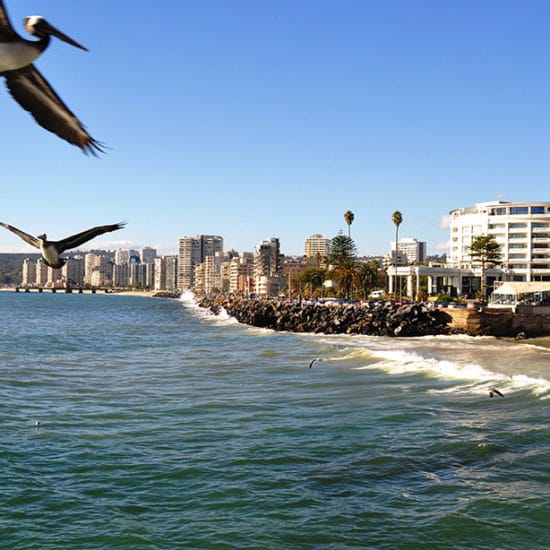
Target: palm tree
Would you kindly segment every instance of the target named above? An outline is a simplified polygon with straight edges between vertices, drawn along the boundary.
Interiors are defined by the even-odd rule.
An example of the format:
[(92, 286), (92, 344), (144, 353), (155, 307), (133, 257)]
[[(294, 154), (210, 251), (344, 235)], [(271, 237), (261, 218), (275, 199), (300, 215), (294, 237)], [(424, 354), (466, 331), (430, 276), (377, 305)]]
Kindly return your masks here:
[(371, 290), (376, 286), (378, 279), (378, 265), (375, 259), (368, 263), (362, 263), (357, 267), (355, 275), (356, 277), (356, 283), (358, 288), (361, 292), (364, 300), (368, 299)]
[(344, 213), (344, 219), (348, 226), (348, 237), (351, 238), (351, 233), (350, 235), (351, 227), (352, 222), (353, 224), (354, 218), (354, 213), (350, 210), (349, 210)]
[[(396, 237), (395, 242), (396, 246), (395, 255), (395, 288), (394, 292), (398, 291), (397, 290), (398, 279), (397, 274), (398, 249), (399, 245), (398, 244), (398, 235), (399, 227), (403, 220), (402, 212), (396, 210), (392, 215), (392, 220), (396, 227)], [(399, 288), (399, 300), (401, 300), (401, 292)]]
[(328, 262), (328, 258), (327, 256), (323, 256), (320, 252), (317, 252), (314, 257), (317, 264), (317, 269), (321, 269), (322, 264), (325, 268)]
[(356, 266), (354, 258), (349, 258), (341, 261), (336, 268), (336, 278), (339, 286), (340, 296), (345, 299), (350, 299), (352, 294), (353, 281), (354, 281), (356, 274)]

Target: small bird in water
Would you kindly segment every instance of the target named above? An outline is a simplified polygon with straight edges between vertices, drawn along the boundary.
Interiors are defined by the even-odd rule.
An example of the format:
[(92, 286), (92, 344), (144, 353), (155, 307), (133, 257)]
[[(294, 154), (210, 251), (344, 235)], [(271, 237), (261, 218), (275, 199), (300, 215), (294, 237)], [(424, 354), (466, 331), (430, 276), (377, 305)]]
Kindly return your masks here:
[(66, 259), (60, 258), (60, 254), (65, 251), (76, 247), (102, 234), (120, 229), (125, 226), (125, 222), (118, 223), (110, 225), (98, 226), (58, 241), (53, 241), (47, 240), (46, 233), (35, 237), (4, 222), (0, 222), (0, 225), (19, 236), (24, 241), (40, 250), (45, 263), (49, 266), (55, 269), (60, 268), (66, 263)]
[(38, 40), (27, 40), (17, 35), (10, 22), (3, 1), (0, 0), (0, 75), (4, 77), (9, 92), (22, 108), (30, 113), (39, 125), (71, 144), (78, 146), (85, 153), (97, 156), (97, 152), (103, 152), (102, 145), (89, 135), (84, 126), (65, 104), (42, 75), (38, 72), (33, 63), (48, 47), (52, 36), (80, 49), (88, 51), (85, 47), (66, 35), (50, 24), (41, 15), (29, 16), (24, 19), (24, 26), (27, 32)]
[(489, 394), (490, 398), (493, 398), (495, 394), (501, 397), (505, 397), (504, 396), (498, 389), (494, 388), (490, 388), (489, 390)]
[(314, 358), (309, 364), (309, 369), (311, 369), (315, 362), (325, 361), (327, 359), (319, 358)]

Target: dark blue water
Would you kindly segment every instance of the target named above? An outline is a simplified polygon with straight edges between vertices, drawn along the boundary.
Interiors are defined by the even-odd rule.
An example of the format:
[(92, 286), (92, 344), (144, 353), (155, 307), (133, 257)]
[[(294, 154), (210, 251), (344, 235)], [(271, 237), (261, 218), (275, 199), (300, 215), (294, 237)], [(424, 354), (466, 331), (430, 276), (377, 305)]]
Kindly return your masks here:
[[(126, 296), (0, 293), (0, 465), (0, 549), (110, 548), (547, 548), (550, 537), (550, 428), (549, 340), (515, 342), (484, 338), (429, 338), (409, 339), (285, 334), (244, 327), (222, 316), (213, 317), (183, 301)], [(505, 398), (489, 398), (488, 389), (496, 385)], [(311, 358), (323, 358), (308, 370)]]

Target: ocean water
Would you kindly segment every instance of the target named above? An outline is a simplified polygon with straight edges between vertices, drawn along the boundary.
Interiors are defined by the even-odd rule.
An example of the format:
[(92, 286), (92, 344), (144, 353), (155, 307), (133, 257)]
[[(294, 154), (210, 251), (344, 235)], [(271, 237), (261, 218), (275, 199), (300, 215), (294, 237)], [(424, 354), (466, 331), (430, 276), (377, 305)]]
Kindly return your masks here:
[[(278, 333), (239, 325), (223, 313), (216, 317), (197, 307), (188, 295), (178, 300), (106, 295), (22, 294), (4, 292), (0, 294), (0, 549), (110, 548), (153, 549), (196, 548), (282, 549), (305, 548), (550, 548), (550, 339), (507, 341), (493, 338), (441, 337), (403, 339)], [(490, 387), (497, 387), (505, 397), (489, 398)]]

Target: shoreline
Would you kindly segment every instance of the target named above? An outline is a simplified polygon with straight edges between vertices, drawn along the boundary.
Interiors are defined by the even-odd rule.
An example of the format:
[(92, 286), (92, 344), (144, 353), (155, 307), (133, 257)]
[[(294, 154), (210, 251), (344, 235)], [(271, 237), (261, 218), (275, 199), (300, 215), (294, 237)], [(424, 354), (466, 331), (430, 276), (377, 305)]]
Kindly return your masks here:
[[(162, 298), (179, 298), (181, 293), (166, 291), (142, 290), (124, 290), (108, 291), (96, 289), (94, 293), (91, 289), (82, 289), (82, 294), (94, 294), (112, 296), (122, 295), (127, 296), (157, 297)], [(63, 294), (80, 294), (79, 289), (74, 289), (70, 292), (66, 292), (65, 288), (42, 288), (44, 289), (32, 288), (26, 289), (22, 287), (11, 286), (11, 287), (4, 286), (0, 288), (0, 292), (4, 292), (19, 293), (23, 294), (28, 293)]]
[(523, 313), (514, 313), (506, 311), (463, 309), (448, 309), (430, 308), (420, 302), (402, 305), (392, 304), (368, 304), (362, 305), (350, 304), (330, 305), (310, 304), (264, 299), (250, 299), (218, 295), (196, 297), (198, 305), (216, 314), (223, 308), (228, 314), (242, 324), (281, 331), (304, 333), (345, 334), (357, 334), (377, 336), (406, 337), (445, 335), (491, 336), (503, 338), (513, 338), (518, 341), (541, 339), (541, 345), (545, 348), (550, 337), (550, 316), (543, 313), (536, 315), (531, 311)]

